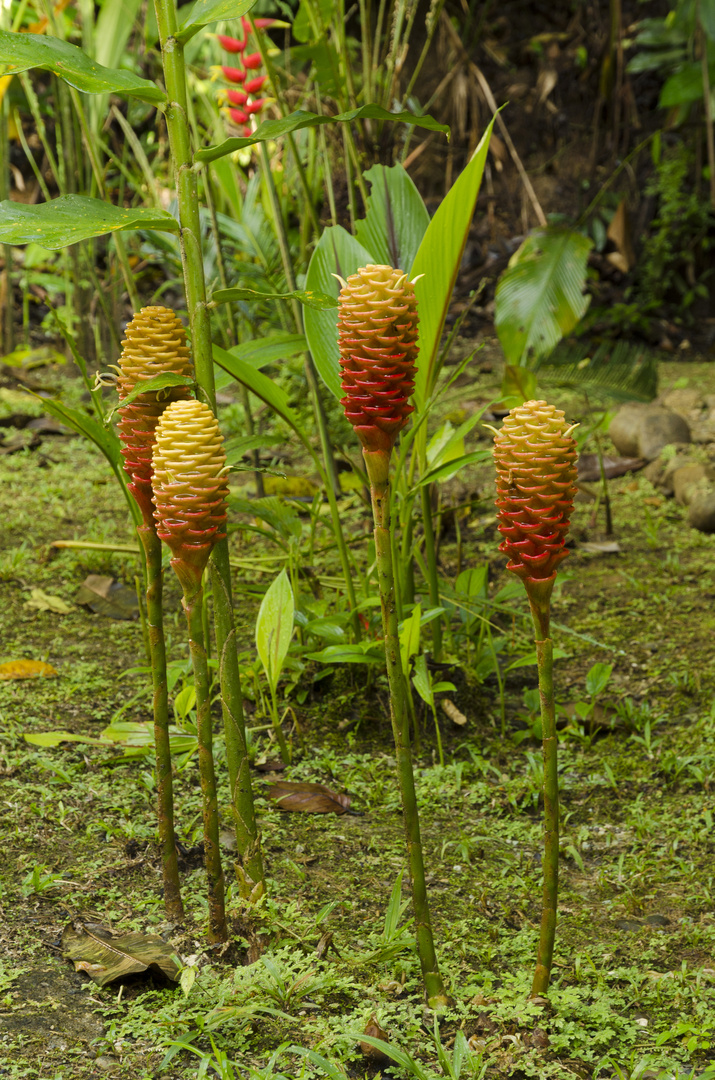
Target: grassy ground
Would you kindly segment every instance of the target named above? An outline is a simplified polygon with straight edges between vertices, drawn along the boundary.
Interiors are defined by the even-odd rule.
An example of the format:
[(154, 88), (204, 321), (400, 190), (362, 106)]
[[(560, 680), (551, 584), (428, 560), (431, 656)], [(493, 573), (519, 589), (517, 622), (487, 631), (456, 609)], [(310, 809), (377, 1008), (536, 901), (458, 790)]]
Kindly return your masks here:
[[(110, 574), (132, 585), (138, 567), (131, 556), (51, 550), (50, 541), (75, 537), (131, 542), (126, 509), (102, 459), (79, 440), (46, 439), (39, 449), (0, 457), (3, 527), (0, 533), (0, 662), (30, 658), (51, 663), (59, 677), (0, 683), (0, 769), (3, 814), (0, 874), (0, 1077), (184, 1077), (228, 1057), (241, 1077), (323, 1075), (291, 1046), (313, 1049), (353, 1077), (376, 1076), (386, 1066), (361, 1054), (357, 1037), (373, 1015), (392, 1043), (417, 1059), (402, 1075), (438, 1076), (448, 1071), (423, 1002), (409, 925), (403, 843), (382, 680), (348, 668), (313, 684), (316, 664), (295, 673), (291, 699), (300, 724), (295, 763), (283, 776), (316, 781), (350, 793), (355, 814), (318, 816), (280, 813), (263, 797), (263, 775), (255, 773), (271, 896), (250, 922), (233, 897), (231, 947), (207, 948), (201, 859), (198, 775), (192, 760), (177, 777), (177, 832), (188, 853), (181, 860), (187, 923), (173, 927), (164, 920), (153, 818), (152, 762), (88, 743), (30, 746), (23, 735), (58, 729), (96, 737), (126, 703), (122, 719), (147, 720), (149, 699), (142, 672), (143, 642), (139, 623), (114, 621), (72, 603), (87, 573)], [(712, 787), (715, 747), (713, 613), (715, 539), (687, 529), (680, 508), (660, 498), (642, 476), (610, 481), (620, 554), (573, 552), (554, 600), (557, 644), (567, 654), (555, 664), (561, 704), (562, 889), (553, 986), (548, 1000), (528, 1001), (540, 911), (540, 744), (532, 733), (535, 668), (523, 665), (505, 673), (503, 702), (494, 676), (476, 677), (488, 648), (475, 630), (464, 669), (469, 628), (456, 618), (447, 646), (455, 703), (468, 720), (459, 728), (440, 713), (446, 765), (437, 764), (431, 716), (424, 717), (417, 781), (437, 942), (454, 1001), (436, 1035), (454, 1071), (460, 1031), (470, 1045), (461, 1076), (520, 1077), (704, 1077), (715, 1060), (715, 924)], [(61, 956), (60, 932), (78, 916), (124, 931), (159, 932), (197, 976), (188, 994), (149, 978), (99, 989)], [(444, 533), (441, 554), (443, 575), (453, 583), (458, 569), (490, 563), (491, 595), (505, 584), (486, 482), (476, 477), (484, 499), (462, 520), (460, 549), (453, 531)], [(522, 597), (515, 593), (512, 616), (493, 614), (504, 644), (502, 669), (531, 650)], [(252, 664), (251, 629), (258, 601), (256, 573), (239, 570), (241, 647)], [(166, 619), (180, 688), (186, 656), (178, 590), (170, 583)], [(614, 667), (593, 724), (577, 717), (590, 704), (585, 677), (596, 662)], [(578, 540), (599, 539), (590, 503), (578, 505), (573, 532)], [(237, 533), (233, 552), (244, 560), (267, 552), (263, 539)], [(66, 615), (26, 605), (37, 588), (71, 606)], [(710, 378), (709, 367), (666, 365), (663, 380)], [(345, 502), (345, 522), (359, 537), (366, 514), (353, 496)], [(251, 727), (264, 721), (249, 676), (247, 710)], [(230, 822), (223, 766), (220, 804)], [(266, 754), (263, 734), (254, 734), (256, 758)], [(224, 831), (229, 878), (231, 830)], [(203, 1059), (176, 1045), (183, 1038)]]

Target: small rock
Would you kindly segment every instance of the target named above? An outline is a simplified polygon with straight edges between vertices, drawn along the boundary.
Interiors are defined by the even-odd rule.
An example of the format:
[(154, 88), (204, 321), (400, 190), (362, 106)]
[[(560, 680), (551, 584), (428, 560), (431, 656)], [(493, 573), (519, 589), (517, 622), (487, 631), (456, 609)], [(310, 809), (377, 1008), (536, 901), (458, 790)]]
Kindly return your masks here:
[(670, 926), (671, 920), (665, 916), (658, 914), (646, 915), (645, 922), (650, 925), (660, 927)]
[(120, 1062), (118, 1058), (108, 1055), (103, 1055), (95, 1059), (94, 1065), (103, 1072), (110, 1072), (120, 1068)]
[(547, 1033), (543, 1028), (535, 1027), (533, 1031), (532, 1040), (533, 1045), (539, 1049), (543, 1049), (549, 1046), (549, 1038)]
[(621, 408), (612, 421), (609, 430), (609, 434), (618, 452), (625, 457), (643, 458), (649, 461), (656, 459), (665, 446), (680, 443), (691, 443), (690, 427), (684, 418), (670, 409), (658, 404), (628, 403)]
[(642, 924), (638, 921), (630, 919), (619, 919), (615, 921), (616, 928), (626, 932), (636, 932), (642, 929)]
[(672, 474), (673, 491), (677, 502), (682, 506), (689, 506), (696, 495), (709, 486), (708, 482), (715, 479), (715, 469), (711, 466), (694, 463), (677, 468)]
[(711, 489), (695, 495), (688, 508), (688, 521), (690, 525), (699, 531), (706, 533), (715, 533), (715, 489)]

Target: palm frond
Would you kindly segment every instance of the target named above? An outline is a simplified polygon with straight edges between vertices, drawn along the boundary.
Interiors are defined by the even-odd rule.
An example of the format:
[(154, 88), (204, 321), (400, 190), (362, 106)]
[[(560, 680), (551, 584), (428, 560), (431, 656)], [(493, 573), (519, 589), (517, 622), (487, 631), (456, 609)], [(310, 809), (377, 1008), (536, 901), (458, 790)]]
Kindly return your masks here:
[(613, 342), (605, 341), (594, 349), (585, 343), (574, 345), (560, 344), (538, 367), (538, 379), (541, 384), (555, 386), (568, 387), (587, 392), (591, 397), (625, 401), (633, 400), (650, 401), (657, 396), (657, 358), (646, 346), (623, 341)]

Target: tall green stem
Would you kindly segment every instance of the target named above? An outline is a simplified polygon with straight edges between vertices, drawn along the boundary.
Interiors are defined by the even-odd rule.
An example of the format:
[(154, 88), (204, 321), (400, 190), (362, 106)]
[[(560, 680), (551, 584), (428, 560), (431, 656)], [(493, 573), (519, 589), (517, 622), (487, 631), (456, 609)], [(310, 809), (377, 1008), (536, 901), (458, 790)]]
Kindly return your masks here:
[(540, 583), (527, 581), (526, 586), (530, 603), (535, 632), (542, 726), (544, 779), (543, 789), (544, 801), (544, 835), (542, 912), (537, 962), (532, 985), (532, 995), (544, 995), (549, 987), (556, 928), (558, 892), (559, 849), (559, 822), (557, 738), (553, 686), (553, 656), (550, 635), (550, 594), (554, 582)]
[[(210, 318), (207, 306), (200, 224), (197, 177), (193, 167), (188, 116), (184, 47), (177, 39), (177, 20), (174, 0), (154, 0), (161, 44), (163, 65), (168, 101), (165, 111), (172, 161), (176, 178), (180, 225), (180, 241), (187, 306), (191, 328), (194, 365), (200, 393), (215, 412), (216, 405)], [(259, 840), (253, 809), (253, 799), (248, 772), (240, 675), (236, 646), (229, 557), (227, 540), (223, 539), (214, 546), (211, 557), (211, 572), (214, 600), (216, 642), (220, 665), (223, 716), (226, 733), (227, 755), (239, 856), (244, 859), (250, 878), (262, 886), (264, 882)], [(249, 837), (247, 848), (241, 849), (241, 836)]]
[(195, 683), (198, 739), (198, 760), (201, 786), (204, 840), (204, 859), (208, 882), (209, 938), (214, 942), (227, 940), (228, 936), (225, 913), (225, 890), (219, 843), (218, 804), (212, 745), (213, 736), (209, 689), (210, 683), (203, 629), (203, 590), (201, 584), (201, 571), (176, 557), (171, 560), (184, 592), (183, 604), (187, 619), (190, 651)]
[[(430, 598), (430, 603), (433, 608), (440, 606), (436, 548), (432, 516), (431, 495), (431, 486), (426, 484), (421, 487), (421, 499), (425, 546), (425, 555), (428, 572), (428, 586)], [(436, 661), (440, 662), (442, 653), (442, 628), (440, 617), (433, 619), (432, 628), (433, 657)]]
[(168, 918), (175, 921), (182, 921), (184, 913), (180, 889), (174, 827), (172, 768), (170, 747), (166, 655), (163, 625), (162, 600), (163, 584), (161, 543), (153, 527), (145, 522), (137, 531), (144, 549), (146, 569), (146, 594), (149, 646), (153, 685), (153, 704), (159, 839), (162, 856), (165, 910)]
[(429, 1007), (444, 1008), (448, 1000), (436, 957), (426, 887), (425, 873), (409, 737), (409, 717), (401, 661), (390, 532), (390, 510), (389, 453), (362, 451), (370, 484), (375, 528), (374, 532), (390, 697), (390, 708), (397, 763), (397, 773), (401, 793), (414, 907), (417, 944)]

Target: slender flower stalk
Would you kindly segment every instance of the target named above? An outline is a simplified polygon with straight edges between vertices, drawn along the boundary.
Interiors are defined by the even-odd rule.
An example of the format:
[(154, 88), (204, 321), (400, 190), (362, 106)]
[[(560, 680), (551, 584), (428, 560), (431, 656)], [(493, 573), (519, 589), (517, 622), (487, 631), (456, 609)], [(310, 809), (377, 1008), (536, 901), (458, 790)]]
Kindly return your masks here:
[[(202, 249), (198, 174), (194, 167), (189, 125), (184, 46), (178, 36), (176, 0), (154, 0), (162, 52), (162, 61), (168, 101), (165, 114), (172, 164), (176, 181), (180, 226), (180, 242), (183, 274), (192, 341), (192, 351), (200, 397), (215, 411), (216, 406), (210, 318), (207, 304)], [(227, 541), (223, 538), (214, 545), (210, 561), (215, 628), (228, 768), (240, 865), (236, 863), (236, 874), (242, 895), (257, 899), (265, 889), (262, 857), (250, 779), (232, 597), (231, 576)]]
[(517, 574), (524, 582), (533, 618), (537, 658), (542, 725), (544, 772), (544, 871), (542, 913), (537, 962), (532, 985), (532, 995), (545, 994), (549, 985), (556, 929), (558, 890), (559, 824), (557, 749), (553, 684), (553, 659), (550, 632), (550, 600), (559, 564), (568, 554), (565, 545), (575, 493), (577, 447), (564, 413), (543, 401), (529, 401), (510, 411), (500, 432), (495, 432), (494, 453), (497, 475), (498, 528), (504, 538), (499, 549), (509, 557), (507, 569)]
[(414, 288), (405, 274), (390, 267), (369, 265), (345, 281), (339, 297), (338, 331), (345, 415), (361, 441), (371, 493), (392, 725), (404, 819), (415, 916), (417, 944), (428, 1003), (432, 1008), (444, 1008), (448, 1000), (436, 957), (428, 900), (410, 743), (406, 683), (401, 663), (391, 538), (390, 503), (390, 461), (395, 441), (413, 411), (408, 401), (413, 389), (417, 352), (418, 321)]
[(154, 474), (153, 480), (157, 534), (172, 550), (171, 564), (182, 586), (196, 692), (199, 766), (203, 805), (205, 863), (209, 890), (209, 935), (212, 941), (225, 941), (228, 935), (225, 916), (224, 879), (219, 846), (218, 806), (212, 744), (213, 738), (209, 690), (210, 684), (202, 619), (203, 599), (202, 579), (213, 545), (225, 535), (226, 504), (225, 455), (217, 420), (207, 405), (192, 399), (174, 403), (165, 411), (158, 426), (153, 460)]
[[(152, 458), (157, 424), (161, 415), (170, 402), (187, 396), (188, 390), (178, 387), (164, 392), (141, 394), (119, 411), (119, 432), (125, 471), (129, 477), (129, 488), (142, 513), (142, 523), (137, 530), (145, 555), (149, 650), (152, 674), (159, 842), (161, 846), (165, 908), (168, 918), (180, 921), (184, 914), (180, 891), (174, 829), (172, 771), (170, 748), (168, 698), (162, 604), (163, 579), (161, 545), (155, 530), (152, 497)], [(172, 310), (161, 307), (147, 307), (135, 315), (127, 327), (119, 368), (117, 384), (120, 402), (140, 384), (160, 374), (171, 373), (189, 376), (192, 372), (183, 326)]]

